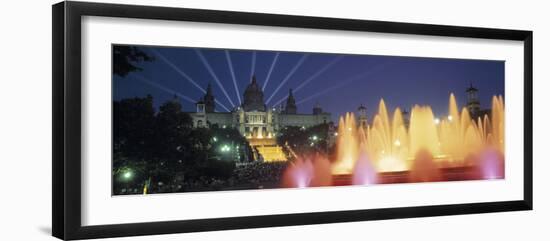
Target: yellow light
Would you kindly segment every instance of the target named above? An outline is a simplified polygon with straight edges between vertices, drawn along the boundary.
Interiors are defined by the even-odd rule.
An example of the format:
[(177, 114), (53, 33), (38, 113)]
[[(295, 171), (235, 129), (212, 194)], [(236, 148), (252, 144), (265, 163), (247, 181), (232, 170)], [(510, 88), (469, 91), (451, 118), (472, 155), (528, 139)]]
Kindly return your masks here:
[(450, 115), (446, 118), (450, 121), (454, 120), (452, 119), (454, 118)]
[(394, 157), (387, 157), (382, 159), (378, 162), (377, 169), (378, 172), (389, 172), (404, 171), (408, 169), (408, 168), (405, 162), (398, 159)]
[(401, 144), (402, 143), (398, 140), (397, 139), (394, 143), (394, 145), (399, 147)]
[(436, 125), (440, 124), (440, 119), (438, 118), (436, 118), (435, 117), (434, 122)]

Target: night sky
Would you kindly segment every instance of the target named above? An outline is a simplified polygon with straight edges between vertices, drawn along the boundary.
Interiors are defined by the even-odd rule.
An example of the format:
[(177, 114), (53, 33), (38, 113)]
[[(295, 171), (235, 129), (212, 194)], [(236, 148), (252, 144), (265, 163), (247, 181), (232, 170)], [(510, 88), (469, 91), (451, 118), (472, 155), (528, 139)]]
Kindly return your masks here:
[[(243, 101), (242, 94), (254, 73), (261, 87), (265, 85), (264, 98), (268, 107), (272, 107), (277, 103), (285, 103), (289, 88), (293, 88), (298, 108), (298, 113), (312, 113), (312, 109), (318, 101), (325, 112), (331, 112), (333, 120), (345, 112), (356, 111), (360, 103), (366, 107), (368, 116), (372, 117), (377, 111), (379, 102), (382, 97), (392, 112), (396, 106), (409, 110), (413, 104), (430, 105), (437, 116), (447, 115), (448, 111), (448, 99), (451, 92), (455, 94), (459, 106), (464, 106), (466, 102), (466, 89), (472, 83), (479, 91), (479, 97), (482, 108), (490, 108), (492, 95), (504, 95), (504, 61), (498, 61), (407, 57), (364, 55), (348, 55), (313, 53), (188, 48), (147, 47), (141, 46), (142, 50), (156, 58), (153, 62), (137, 63), (144, 71), (131, 73), (125, 77), (113, 76), (113, 100), (152, 95), (157, 107), (177, 94), (180, 98), (184, 111), (196, 111), (194, 102), (203, 96), (207, 85), (210, 81), (217, 102), (216, 111), (226, 111), (221, 105), (229, 109)], [(239, 98), (235, 90), (235, 83), (238, 89)], [(228, 57), (232, 61), (229, 66)], [(230, 65), (234, 71), (232, 76)]]

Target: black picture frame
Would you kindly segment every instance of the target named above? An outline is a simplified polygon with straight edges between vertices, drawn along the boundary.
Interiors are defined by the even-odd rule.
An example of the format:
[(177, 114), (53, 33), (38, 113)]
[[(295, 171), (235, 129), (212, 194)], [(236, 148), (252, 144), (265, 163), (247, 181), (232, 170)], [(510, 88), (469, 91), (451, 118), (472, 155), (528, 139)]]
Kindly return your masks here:
[[(449, 215), (528, 210), (532, 210), (533, 199), (532, 178), (532, 93), (533, 89), (532, 74), (533, 33), (528, 31), (406, 23), (284, 15), (158, 7), (82, 2), (68, 2), (55, 3), (52, 8), (53, 22), (53, 114), (52, 219), (52, 235), (61, 239), (81, 239), (221, 230), (330, 223)], [(81, 20), (82, 16), (95, 16), (218, 23), (322, 29), (437, 36), (443, 36), (524, 41), (524, 176), (523, 199), (497, 202), (471, 203), (444, 205), (357, 210), (347, 210), (327, 212), (203, 219), (193, 220), (153, 222), (122, 224), (91, 226), (81, 226), (81, 140), (82, 136), (81, 127)]]

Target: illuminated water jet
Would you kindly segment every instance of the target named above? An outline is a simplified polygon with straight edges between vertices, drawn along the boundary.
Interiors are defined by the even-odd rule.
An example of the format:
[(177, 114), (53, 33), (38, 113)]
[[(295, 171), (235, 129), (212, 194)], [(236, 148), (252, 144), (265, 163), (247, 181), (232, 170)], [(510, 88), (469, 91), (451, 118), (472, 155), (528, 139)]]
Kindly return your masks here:
[(333, 174), (350, 174), (353, 168), (358, 157), (358, 150), (359, 146), (356, 129), (357, 127), (354, 114), (352, 113), (346, 113), (345, 117), (340, 117), (338, 128), (338, 135), (336, 145), (336, 160), (337, 160), (333, 166), (332, 171)]
[(434, 182), (443, 180), (441, 171), (434, 161), (434, 158), (431, 152), (427, 149), (420, 149), (416, 154), (411, 167), (409, 177), (411, 182)]
[(482, 179), (500, 179), (504, 178), (504, 160), (503, 156), (501, 152), (495, 149), (489, 149), (482, 152), (480, 156), (479, 163), (479, 169)]
[(360, 154), (358, 159), (355, 164), (353, 171), (352, 180), (352, 185), (369, 185), (376, 184), (378, 181), (377, 173), (373, 165), (366, 152), (362, 151)]
[(283, 180), (281, 186), (284, 187), (291, 187), (298, 188), (313, 187), (328, 186), (332, 185), (332, 175), (330, 171), (330, 165), (329, 160), (321, 156), (317, 155), (312, 159), (310, 158), (297, 158), (294, 162), (289, 165), (284, 174), (282, 180)]
[(407, 123), (400, 108), (395, 109), (391, 117), (384, 101), (380, 100), (378, 111), (374, 117), (371, 125), (358, 125), (354, 113), (348, 113), (339, 117), (335, 152), (330, 169), (326, 168), (313, 175), (315, 160), (322, 157), (317, 156), (307, 162), (299, 161), (286, 171), (290, 173), (302, 173), (300, 181), (296, 180), (294, 186), (311, 186), (312, 176), (322, 176), (333, 175), (333, 185), (367, 185), (379, 183), (418, 182), (429, 182), (459, 180), (504, 179), (504, 101), (502, 96), (493, 96), (491, 113), (473, 119), (466, 108), (459, 109), (453, 93), (449, 97), (449, 114), (444, 118), (436, 118), (430, 106), (415, 105), (411, 110), (410, 118)]

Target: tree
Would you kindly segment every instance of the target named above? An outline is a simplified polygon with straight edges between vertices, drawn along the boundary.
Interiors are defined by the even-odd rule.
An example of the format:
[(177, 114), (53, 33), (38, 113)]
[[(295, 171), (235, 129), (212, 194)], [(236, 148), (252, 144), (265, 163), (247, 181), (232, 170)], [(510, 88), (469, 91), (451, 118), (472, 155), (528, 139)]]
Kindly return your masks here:
[(170, 192), (176, 192), (188, 188), (196, 188), (196, 183), (203, 184), (205, 188), (212, 188), (231, 179), (236, 166), (235, 161), (239, 158), (244, 160), (251, 155), (248, 141), (234, 128), (224, 126), (212, 125), (208, 128), (194, 128), (192, 118), (189, 114), (182, 111), (182, 107), (177, 97), (162, 104), (156, 113), (153, 104), (153, 99), (150, 95), (144, 98), (131, 98), (113, 102), (113, 180), (113, 191), (117, 194), (122, 194), (119, 190), (128, 189), (132, 190), (124, 194), (140, 192), (146, 185), (149, 193)]
[[(327, 154), (328, 150), (328, 124), (322, 124), (306, 128), (294, 126), (289, 126), (282, 129), (281, 134), (277, 139), (278, 145), (291, 148), (297, 155), (309, 155), (317, 153), (323, 153)], [(283, 148), (283, 150), (288, 157), (290, 155), (288, 148)]]
[(183, 172), (188, 159), (189, 159), (195, 154), (194, 147), (194, 143), (188, 140), (191, 134), (193, 125), (192, 118), (186, 113), (182, 111), (180, 103), (175, 96), (174, 99), (167, 102), (160, 106), (155, 119), (155, 125), (154, 146), (153, 154), (159, 161), (160, 168), (165, 171), (160, 175), (166, 178), (170, 178), (178, 172)]
[(138, 47), (132, 46), (115, 45), (113, 48), (113, 73), (124, 78), (128, 73), (136, 71), (141, 71), (142, 69), (134, 64), (136, 63), (146, 61), (151, 61), (155, 59), (148, 55), (140, 49)]
[(123, 188), (141, 189), (143, 183), (148, 175), (148, 164), (152, 157), (151, 153), (154, 129), (154, 112), (152, 95), (144, 98), (132, 98), (113, 102), (113, 170), (112, 174), (113, 182), (113, 190), (116, 194)]
[(145, 98), (131, 98), (113, 102), (113, 145), (115, 153), (124, 153), (124, 156), (129, 158), (140, 159), (148, 158), (149, 152), (151, 148), (151, 138), (154, 132), (154, 115), (155, 115), (152, 96), (149, 95)]

